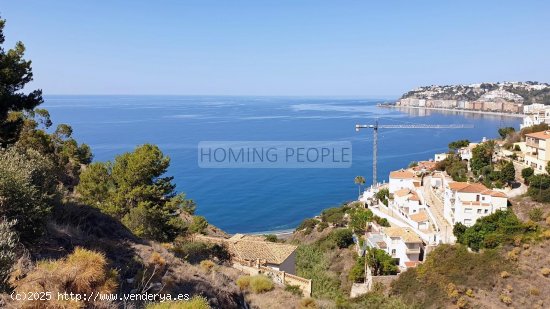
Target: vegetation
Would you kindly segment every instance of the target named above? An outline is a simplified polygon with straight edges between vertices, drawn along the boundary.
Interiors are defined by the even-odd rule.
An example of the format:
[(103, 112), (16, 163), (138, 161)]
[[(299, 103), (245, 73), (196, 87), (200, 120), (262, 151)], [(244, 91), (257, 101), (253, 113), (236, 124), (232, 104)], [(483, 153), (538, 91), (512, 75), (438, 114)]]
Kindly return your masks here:
[(5, 219), (0, 218), (0, 292), (6, 292), (9, 287), (6, 281), (10, 274), (12, 267), (17, 259), (15, 252), (17, 245), (17, 234), (13, 230), (13, 226), (15, 225), (15, 221), (8, 221)]
[(529, 179), (533, 174), (534, 176), (534, 169), (530, 167), (528, 167), (523, 169), (522, 168), (521, 174), (523, 178), (527, 183)]
[(366, 261), (365, 257), (360, 256), (362, 257), (356, 257), (356, 261), (354, 265), (349, 272), (348, 276), (348, 280), (352, 282), (360, 283), (364, 282), (365, 278), (365, 265)]
[(329, 234), (329, 239), (333, 241), (336, 246), (340, 248), (346, 248), (353, 244), (353, 234), (351, 230), (349, 229), (338, 229), (336, 230), (331, 232), (330, 236)]
[(201, 242), (193, 242), (185, 240), (178, 240), (174, 244), (173, 251), (175, 255), (193, 264), (197, 264), (204, 260), (212, 259), (216, 259), (220, 261), (225, 261), (229, 260), (229, 254), (226, 249), (222, 246), (214, 244), (209, 244)]
[(350, 209), (349, 215), (350, 213), (350, 218), (349, 227), (353, 229), (355, 231), (364, 231), (366, 227), (367, 223), (373, 220), (373, 214), (371, 210), (360, 208), (356, 208), (351, 210)]
[(536, 132), (544, 131), (549, 129), (549, 125), (545, 123), (540, 123), (542, 124), (539, 124), (528, 127), (523, 128), (520, 132), (520, 135), (522, 139), (524, 139), (526, 134), (528, 134)]
[(375, 195), (376, 199), (377, 199), (385, 205), (388, 206), (388, 200), (390, 196), (389, 190), (386, 188), (381, 188)]
[(458, 242), (471, 248), (472, 250), (477, 251), (483, 248), (495, 248), (503, 244), (513, 243), (517, 236), (528, 237), (530, 233), (536, 231), (537, 225), (526, 224), (522, 223), (511, 210), (504, 211), (498, 210), (495, 213), (477, 220), (474, 225), (466, 229), (460, 224), (455, 225), (453, 230)]
[(398, 273), (398, 268), (393, 258), (383, 250), (369, 247), (365, 254), (366, 260), (368, 264), (371, 269), (374, 276), (385, 275), (394, 275)]
[(508, 183), (509, 184), (515, 181), (515, 173), (516, 175), (515, 168), (513, 162), (506, 162), (501, 170), (499, 174), (499, 180), (504, 183)]
[(268, 277), (263, 275), (255, 275), (250, 278), (249, 288), (253, 293), (258, 294), (270, 291), (274, 288), (274, 284), (272, 280)]
[(310, 218), (306, 218), (308, 219), (304, 219), (300, 225), (296, 228), (296, 231), (300, 231), (304, 230), (304, 232), (306, 235), (311, 233), (315, 227), (319, 222), (318, 220)]
[(341, 226), (345, 223), (344, 222), (343, 220), (345, 213), (351, 208), (347, 206), (344, 206), (340, 207), (335, 207), (326, 209), (321, 212), (321, 218), (323, 222), (326, 222), (331, 223), (337, 226)]
[[(160, 241), (171, 241), (186, 228), (178, 214), (188, 202), (183, 195), (175, 193), (175, 186), (172, 182), (173, 177), (162, 177), (169, 165), (170, 159), (163, 155), (157, 146), (146, 144), (136, 148), (133, 152), (120, 155), (115, 158), (114, 162), (94, 163), (82, 172), (77, 190), (81, 196), (81, 200), (86, 203), (97, 207), (104, 212), (120, 220), (134, 233), (138, 236)], [(200, 232), (205, 223), (199, 219), (193, 220), (193, 232)]]
[(504, 139), (510, 134), (515, 132), (515, 128), (511, 127), (503, 127), (498, 129), (498, 132), (502, 139)]
[(494, 141), (489, 141), (477, 145), (477, 146), (472, 149), (472, 158), (470, 164), (470, 166), (475, 175), (479, 175), (482, 168), (492, 165), (492, 158), (495, 146)]
[(498, 274), (503, 271), (511, 269), (512, 265), (495, 250), (485, 250), (479, 253), (470, 253), (464, 245), (438, 245), (427, 257), (424, 263), (401, 274), (392, 284), (391, 295), (398, 295), (408, 304), (422, 308), (437, 307), (446, 307), (449, 301), (457, 302), (461, 292), (466, 287), (473, 289), (491, 289), (499, 278)]
[(146, 307), (146, 309), (210, 309), (211, 307), (208, 302), (206, 298), (202, 296), (194, 296), (188, 300), (184, 301), (170, 302), (166, 302), (151, 304)]
[[(15, 281), (15, 291), (20, 294), (25, 293), (31, 293), (50, 292), (54, 295), (66, 293), (71, 293), (83, 295), (90, 295), (95, 292), (100, 291), (103, 293), (115, 293), (117, 286), (117, 272), (108, 268), (108, 264), (104, 255), (100, 253), (76, 247), (75, 251), (64, 259), (40, 262), (22, 278)], [(53, 296), (47, 305), (52, 308), (65, 308), (70, 306), (71, 308), (96, 307), (106, 306), (108, 303), (100, 300), (94, 301), (93, 298), (84, 298), (80, 300), (61, 299)], [(26, 299), (17, 304), (26, 308), (43, 308), (44, 304), (44, 300)]]
[(206, 228), (208, 227), (208, 223), (205, 217), (201, 216), (193, 216), (193, 220), (192, 223), (189, 228), (189, 231), (193, 233), (203, 233)]
[(464, 140), (459, 140), (451, 142), (448, 146), (449, 150), (453, 151), (453, 152), (461, 148), (466, 147), (470, 144), (470, 141), (466, 139)]
[(528, 180), (529, 186), (527, 194), (535, 201), (545, 203), (550, 203), (550, 176), (545, 174), (541, 174), (539, 175), (535, 175), (531, 176)]
[(453, 154), (448, 154), (445, 159), (436, 163), (436, 170), (444, 171), (451, 176), (454, 181), (467, 181), (467, 176), (468, 168), (466, 163), (460, 159), (459, 155)]
[(355, 184), (358, 185), (358, 195), (361, 195), (361, 189), (362, 185), (364, 185), (366, 181), (365, 177), (361, 176), (356, 176), (354, 180)]
[(276, 235), (272, 234), (266, 234), (268, 235), (264, 235), (266, 241), (273, 242), (278, 242), (278, 239)]
[(27, 84), (33, 80), (33, 73), (30, 61), (24, 59), (25, 47), (22, 42), (17, 42), (14, 48), (6, 50), (2, 47), (5, 41), (3, 32), (6, 20), (0, 19), (0, 69), (0, 106), (0, 148), (4, 148), (8, 145), (15, 143), (17, 141), (24, 122), (24, 113), (32, 110), (43, 102), (41, 89), (32, 91), (27, 94), (21, 92)]

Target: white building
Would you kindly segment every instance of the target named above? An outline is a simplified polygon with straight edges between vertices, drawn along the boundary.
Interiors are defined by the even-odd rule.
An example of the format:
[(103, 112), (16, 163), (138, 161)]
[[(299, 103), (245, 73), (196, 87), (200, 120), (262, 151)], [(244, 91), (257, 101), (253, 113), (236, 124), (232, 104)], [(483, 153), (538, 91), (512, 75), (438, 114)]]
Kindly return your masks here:
[(406, 170), (401, 170), (397, 171), (390, 172), (389, 181), (389, 192), (393, 194), (396, 191), (402, 189), (408, 189), (412, 190), (420, 186), (420, 179), (416, 177), (414, 173), (410, 171)]
[(461, 159), (464, 160), (470, 161), (472, 158), (472, 150), (479, 144), (477, 143), (470, 143), (468, 146), (460, 148), (458, 151), (458, 153)]
[(403, 270), (408, 268), (417, 266), (423, 259), (424, 247), (423, 243), (419, 236), (410, 228), (394, 227), (382, 227), (371, 223), (369, 230), (367, 233), (367, 246), (383, 250), (396, 260), (396, 264)]
[(535, 104), (525, 105), (523, 106), (523, 110), (524, 114), (531, 114), (535, 112), (536, 111), (543, 110), (546, 106), (543, 104), (537, 103), (533, 103)]
[(444, 218), (452, 225), (459, 222), (467, 226), (472, 226), (480, 218), (491, 214), (498, 210), (507, 210), (507, 196), (502, 192), (491, 190), (486, 187), (482, 184), (477, 183), (457, 182), (451, 182), (445, 181), (444, 204)]
[(448, 154), (446, 153), (438, 153), (440, 154), (435, 154), (434, 159), (435, 162), (439, 162), (444, 160), (446, 159)]
[(550, 160), (550, 131), (542, 131), (526, 134), (525, 139), (525, 152), (524, 163), (528, 166), (533, 168), (537, 174), (544, 173), (547, 165)]
[(523, 119), (523, 123), (521, 124), (520, 125), (520, 129), (543, 123), (545, 123), (549, 124), (550, 122), (550, 108), (546, 108), (548, 109), (543, 109), (535, 111), (530, 114), (525, 116)]

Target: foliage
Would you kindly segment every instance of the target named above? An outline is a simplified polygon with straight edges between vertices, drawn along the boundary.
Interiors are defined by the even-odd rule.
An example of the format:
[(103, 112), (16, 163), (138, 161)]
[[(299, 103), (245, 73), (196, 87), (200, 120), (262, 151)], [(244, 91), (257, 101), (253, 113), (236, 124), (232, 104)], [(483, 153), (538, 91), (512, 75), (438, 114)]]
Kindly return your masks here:
[(436, 163), (435, 169), (440, 171), (444, 171), (451, 176), (453, 180), (458, 181), (467, 181), (467, 170), (468, 172), (467, 164), (461, 160), (459, 156), (455, 154), (449, 154), (445, 159)]
[(401, 300), (400, 298), (393, 296), (387, 296), (380, 292), (370, 292), (353, 300), (354, 308), (365, 308), (388, 309), (405, 309), (414, 308)]
[(213, 269), (216, 264), (213, 261), (209, 260), (202, 260), (199, 264), (201, 268), (202, 269), (207, 272), (209, 272)]
[(266, 241), (273, 242), (278, 242), (278, 240), (277, 235), (271, 234), (266, 234), (268, 235), (264, 235)]
[(375, 248), (371, 248), (369, 247), (365, 253), (366, 260), (368, 264), (371, 269), (374, 276), (385, 275), (393, 275), (398, 272), (398, 268), (395, 263), (394, 259), (387, 253), (383, 250)]
[(317, 227), (317, 231), (320, 232), (321, 232), (327, 228), (328, 227), (328, 223), (326, 222), (321, 222)]
[(540, 208), (536, 207), (536, 208), (531, 209), (528, 214), (530, 219), (535, 222), (538, 222), (543, 220), (543, 210)]
[(293, 294), (297, 296), (303, 297), (303, 293), (300, 287), (301, 286), (296, 285), (292, 285), (286, 284), (284, 290)]
[(54, 200), (56, 196), (56, 181), (52, 174), (53, 166), (49, 160), (37, 152), (32, 150), (22, 150), (15, 147), (11, 147), (6, 150), (0, 150), (0, 197), (0, 218), (4, 217), (9, 220), (16, 220), (16, 224), (13, 228), (19, 235), (21, 241), (28, 243), (33, 242), (43, 231), (45, 221), (48, 217), (51, 211)]
[(413, 161), (409, 163), (408, 168), (413, 168), (417, 166), (418, 166), (418, 162), (417, 161)]
[(348, 279), (352, 282), (359, 283), (364, 282), (365, 278), (365, 265), (366, 261), (365, 257), (360, 256), (362, 257), (357, 257), (355, 263), (348, 273)]
[(255, 275), (250, 278), (250, 283), (249, 287), (252, 292), (256, 294), (258, 294), (270, 291), (274, 288), (274, 284), (272, 280), (268, 277), (264, 275)]
[(549, 129), (549, 125), (545, 123), (541, 123), (541, 124), (534, 125), (530, 127), (523, 128), (520, 132), (521, 138), (525, 138), (525, 135), (528, 134), (536, 132), (544, 131)]
[(390, 195), (389, 190), (390, 189), (385, 188), (381, 188), (375, 195), (376, 199), (377, 199), (383, 203), (384, 205), (388, 206), (388, 200)]
[(371, 210), (360, 208), (357, 208), (350, 210), (350, 218), (349, 227), (355, 230), (356, 231), (364, 231), (366, 227), (367, 222), (369, 222), (373, 220), (373, 214)]
[(476, 251), (483, 248), (495, 248), (502, 244), (512, 243), (516, 236), (532, 232), (532, 226), (522, 223), (511, 210), (502, 211), (498, 209), (496, 212), (488, 216), (478, 219), (474, 225), (466, 229), (462, 235), (458, 238), (458, 242), (468, 246), (473, 250)]
[(454, 225), (453, 229), (453, 233), (459, 243), (461, 243), (463, 238), (463, 236), (466, 231), (468, 227), (461, 223), (462, 222), (458, 222)]
[(366, 180), (364, 176), (356, 176), (354, 180), (354, 182), (357, 186), (358, 184), (359, 194), (360, 196), (361, 194), (361, 186), (365, 184), (366, 182)]
[(401, 274), (392, 284), (391, 294), (400, 296), (405, 303), (422, 308), (436, 308), (447, 307), (449, 299), (446, 288), (451, 284), (456, 287), (467, 287), (473, 289), (492, 289), (499, 278), (500, 272), (511, 269), (512, 265), (498, 251), (489, 249), (478, 253), (469, 252), (465, 246), (442, 244), (434, 249), (427, 257), (424, 263)]
[(174, 242), (174, 247), (172, 250), (176, 256), (182, 258), (190, 263), (195, 264), (199, 263), (204, 260), (211, 259), (217, 259), (221, 261), (225, 261), (229, 260), (230, 256), (226, 248), (220, 245), (214, 244), (209, 244), (201, 242), (192, 242), (184, 240), (178, 240)]
[(318, 220), (310, 218), (306, 218), (308, 219), (303, 220), (301, 224), (296, 228), (296, 232), (297, 231), (305, 230), (305, 234), (310, 234), (313, 229), (319, 222)]
[(389, 222), (386, 218), (382, 218), (378, 216), (374, 215), (376, 216), (373, 216), (373, 221), (377, 223), (379, 225), (383, 227), (389, 227), (391, 226)]
[(321, 218), (323, 222), (327, 222), (339, 226), (343, 225), (343, 219), (346, 211), (349, 210), (349, 207), (345, 206), (341, 207), (335, 207), (326, 209), (321, 212)]
[(481, 169), (486, 166), (490, 166), (492, 162), (492, 158), (494, 150), (495, 145), (494, 141), (489, 141), (477, 145), (477, 146), (472, 149), (472, 158), (470, 164), (471, 169), (474, 173), (478, 174)]
[(192, 223), (189, 228), (190, 232), (195, 233), (203, 233), (204, 230), (208, 227), (208, 223), (205, 217), (201, 216), (193, 216), (193, 220)]
[(511, 183), (516, 180), (515, 179), (515, 173), (516, 175), (514, 164), (511, 162), (507, 162), (501, 170), (499, 174), (499, 180), (504, 183)]
[(133, 152), (120, 155), (115, 158), (114, 162), (98, 163), (93, 164), (82, 172), (77, 190), (81, 197), (82, 201), (98, 208), (104, 212), (119, 219), (130, 229), (139, 236), (160, 241), (171, 241), (179, 234), (183, 232), (185, 226), (179, 215), (183, 207), (189, 207), (190, 202), (185, 199), (183, 194), (177, 194), (173, 182), (173, 177), (162, 177), (169, 165), (170, 159), (163, 155), (157, 146), (146, 144), (136, 148)]
[(460, 140), (454, 141), (448, 144), (448, 148), (453, 151), (457, 151), (456, 150), (461, 148), (466, 147), (470, 144), (470, 141), (466, 139), (467, 140)]
[(7, 292), (8, 288), (8, 284), (6, 281), (11, 271), (11, 269), (16, 260), (16, 250), (18, 239), (17, 235), (13, 230), (13, 226), (15, 225), (16, 221), (8, 221), (4, 218), (0, 218), (0, 293)]
[(515, 132), (515, 128), (511, 127), (503, 127), (498, 129), (498, 132), (502, 139), (504, 139), (511, 133)]
[(535, 201), (539, 202), (546, 203), (550, 202), (550, 176), (545, 174), (540, 174), (538, 175), (534, 175), (529, 178), (529, 186), (527, 194)]
[(239, 277), (238, 278), (236, 282), (237, 286), (241, 289), (239, 290), (247, 290), (250, 284), (251, 275), (244, 275)]
[(5, 41), (3, 30), (5, 25), (5, 20), (0, 19), (0, 118), (0, 148), (6, 147), (6, 145), (14, 143), (17, 139), (23, 124), (23, 120), (20, 116), (22, 111), (31, 111), (37, 106), (43, 102), (41, 90), (34, 90), (27, 94), (21, 92), (27, 84), (33, 80), (33, 74), (31, 66), (31, 62), (24, 59), (25, 48), (23, 42), (17, 42), (14, 48), (6, 50), (2, 47)]
[[(117, 288), (117, 272), (108, 268), (108, 262), (103, 254), (76, 247), (74, 252), (63, 259), (57, 260), (41, 261), (30, 271), (23, 278), (16, 280), (14, 285), (16, 293), (34, 293), (49, 292), (53, 295), (58, 295), (58, 293), (71, 293), (83, 295), (90, 295), (97, 292), (106, 293), (114, 293)], [(46, 305), (43, 300), (32, 300), (28, 299), (18, 303), (21, 307), (32, 308), (70, 308), (99, 307), (106, 306), (108, 303), (98, 300), (96, 301), (91, 298), (84, 298), (80, 300), (64, 300), (57, 297), (53, 297)]]
[(524, 179), (524, 180), (528, 181), (528, 180), (534, 173), (534, 169), (530, 167), (529, 167), (522, 169), (521, 174)]
[(329, 239), (333, 241), (339, 248), (346, 248), (353, 244), (353, 234), (351, 230), (349, 229), (339, 229), (332, 231), (329, 235)]
[(152, 304), (147, 305), (146, 309), (210, 309), (211, 307), (209, 304), (207, 299), (203, 296), (194, 296), (188, 300), (182, 301), (164, 302)]

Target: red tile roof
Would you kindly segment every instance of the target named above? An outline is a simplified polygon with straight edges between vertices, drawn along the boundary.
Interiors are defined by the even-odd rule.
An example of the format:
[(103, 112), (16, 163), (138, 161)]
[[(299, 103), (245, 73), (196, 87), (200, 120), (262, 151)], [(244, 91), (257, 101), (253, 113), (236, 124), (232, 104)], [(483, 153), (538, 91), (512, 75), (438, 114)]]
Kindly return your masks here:
[(537, 139), (544, 139), (542, 140), (550, 139), (550, 131), (546, 130), (547, 131), (543, 131), (526, 134), (527, 137), (531, 137)]
[(410, 179), (414, 178), (414, 174), (412, 172), (403, 170), (399, 170), (401, 171), (394, 171), (390, 173), (390, 178), (399, 179)]

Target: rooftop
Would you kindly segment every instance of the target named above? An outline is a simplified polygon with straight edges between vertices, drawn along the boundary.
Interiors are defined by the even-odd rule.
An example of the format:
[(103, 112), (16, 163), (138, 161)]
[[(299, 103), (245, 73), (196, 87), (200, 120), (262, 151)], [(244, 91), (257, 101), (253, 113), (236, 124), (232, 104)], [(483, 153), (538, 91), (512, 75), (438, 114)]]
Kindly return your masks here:
[(489, 189), (484, 185), (479, 183), (457, 182), (452, 182), (448, 184), (448, 185), (451, 190), (464, 193), (479, 193), (485, 195), (489, 195), (495, 197), (501, 197), (505, 198), (507, 197), (505, 193)]
[(270, 264), (281, 264), (296, 250), (297, 246), (286, 244), (277, 243), (261, 240), (257, 237), (253, 237), (240, 234), (237, 234), (226, 241), (230, 253), (243, 260), (258, 260), (256, 259), (264, 260)]
[(547, 131), (543, 131), (526, 134), (527, 137), (531, 137), (537, 139), (541, 139), (545, 140), (550, 139), (550, 131), (546, 130)]
[(395, 179), (410, 179), (414, 178), (414, 174), (412, 172), (404, 170), (401, 170), (397, 171), (393, 171), (391, 172), (389, 177)]
[(411, 215), (410, 216), (411, 219), (416, 222), (422, 222), (429, 221), (429, 218), (427, 212), (424, 210), (420, 210), (418, 213)]
[(421, 243), (422, 241), (418, 235), (415, 232), (408, 228), (394, 227), (387, 227), (383, 229), (383, 233), (390, 237), (398, 237), (402, 239), (405, 243)]

